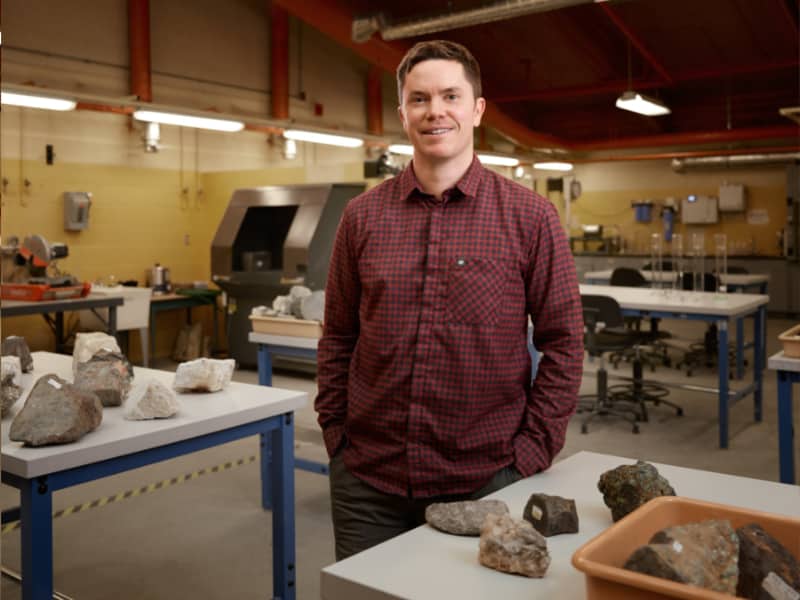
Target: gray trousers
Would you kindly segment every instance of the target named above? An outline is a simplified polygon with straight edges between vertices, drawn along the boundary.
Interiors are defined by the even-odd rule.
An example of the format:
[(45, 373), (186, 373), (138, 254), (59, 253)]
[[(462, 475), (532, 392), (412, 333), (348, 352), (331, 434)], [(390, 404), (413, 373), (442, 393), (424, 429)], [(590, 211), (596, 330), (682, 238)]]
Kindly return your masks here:
[(334, 528), (336, 561), (341, 560), (423, 524), (425, 509), (431, 503), (478, 499), (521, 479), (519, 472), (512, 465), (497, 472), (487, 484), (472, 493), (416, 499), (411, 499), (384, 493), (370, 486), (351, 474), (344, 464), (341, 451), (330, 461), (330, 480), (332, 516)]

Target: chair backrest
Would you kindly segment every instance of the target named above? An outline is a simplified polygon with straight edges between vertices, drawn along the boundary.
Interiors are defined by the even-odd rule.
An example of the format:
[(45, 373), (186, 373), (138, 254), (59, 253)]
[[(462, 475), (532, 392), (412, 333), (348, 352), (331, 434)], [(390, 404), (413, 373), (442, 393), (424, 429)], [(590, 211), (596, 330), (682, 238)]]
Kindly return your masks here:
[(598, 322), (603, 322), (607, 328), (624, 326), (624, 320), (620, 306), (616, 300), (608, 296), (588, 294), (581, 295), (581, 299), (583, 309), (584, 321), (589, 330), (594, 331)]
[(615, 286), (640, 287), (644, 287), (648, 285), (648, 282), (641, 272), (636, 269), (625, 267), (618, 267), (613, 270), (610, 280), (610, 285)]
[[(711, 273), (705, 272), (703, 278), (703, 291), (711, 291), (709, 292), (717, 291), (717, 277)], [(684, 272), (682, 276), (681, 288), (684, 290), (694, 290), (695, 274), (692, 272)]]

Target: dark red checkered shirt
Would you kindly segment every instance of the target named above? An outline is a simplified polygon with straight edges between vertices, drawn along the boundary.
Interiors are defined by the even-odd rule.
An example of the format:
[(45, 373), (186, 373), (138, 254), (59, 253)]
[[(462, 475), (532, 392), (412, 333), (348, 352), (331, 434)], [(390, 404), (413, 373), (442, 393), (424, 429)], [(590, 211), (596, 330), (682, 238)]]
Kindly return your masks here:
[[(424, 497), (471, 492), (481, 487), (501, 468), (513, 464), (525, 477), (548, 467), (563, 445), (567, 423), (574, 411), (582, 373), (583, 331), (581, 303), (574, 261), (554, 207), (546, 199), (486, 169), (475, 158), (462, 179), (439, 200), (421, 191), (412, 166), (348, 203), (338, 230), (327, 281), (324, 332), (318, 347), (318, 396), (315, 403), (328, 452), (332, 456), (342, 447), (344, 463), (353, 475), (383, 492), (405, 496)], [(529, 314), (534, 327), (534, 345), (543, 354), (533, 386), (526, 340)]]

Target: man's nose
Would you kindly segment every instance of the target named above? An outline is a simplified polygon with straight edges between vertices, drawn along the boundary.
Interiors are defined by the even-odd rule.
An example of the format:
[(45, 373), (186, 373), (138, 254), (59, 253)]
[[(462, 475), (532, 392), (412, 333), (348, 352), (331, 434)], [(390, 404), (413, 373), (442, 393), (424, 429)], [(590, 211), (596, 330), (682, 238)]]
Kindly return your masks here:
[(441, 98), (433, 97), (428, 104), (428, 118), (434, 118), (440, 116), (444, 114), (444, 102)]

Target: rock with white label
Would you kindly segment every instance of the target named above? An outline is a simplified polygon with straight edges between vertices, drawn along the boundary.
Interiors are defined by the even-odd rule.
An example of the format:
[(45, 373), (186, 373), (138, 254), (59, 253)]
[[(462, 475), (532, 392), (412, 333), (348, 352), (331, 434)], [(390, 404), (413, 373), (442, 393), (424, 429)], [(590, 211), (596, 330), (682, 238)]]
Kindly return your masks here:
[(126, 406), (125, 418), (131, 420), (141, 420), (173, 417), (181, 407), (176, 396), (167, 386), (156, 380), (149, 380), (145, 384), (135, 386), (131, 391)]
[(235, 359), (213, 359), (201, 358), (191, 361), (182, 363), (177, 367), (173, 388), (180, 392), (214, 392), (223, 389), (231, 380), (235, 365)]
[(548, 552), (546, 539), (525, 520), (514, 518), (507, 514), (496, 515), (490, 512), (481, 526), (479, 548), (479, 562), (483, 565), (504, 572), (539, 578), (545, 575), (551, 560)]
[(22, 372), (27, 373), (33, 371), (33, 359), (26, 341), (24, 337), (18, 336), (9, 336), (4, 339), (0, 348), (0, 353), (3, 356), (17, 356), (20, 360)]
[(21, 396), (22, 392), (22, 375), (21, 362), (19, 356), (2, 356), (0, 372), (0, 417), (4, 418), (8, 413), (13, 405)]
[(109, 352), (121, 352), (119, 345), (114, 337), (102, 332), (92, 332), (88, 333), (77, 333), (76, 336), (73, 354), (73, 374), (77, 374), (77, 367), (78, 363), (85, 362), (101, 350), (105, 350)]
[(12, 422), (9, 434), (10, 440), (23, 442), (30, 446), (40, 446), (66, 443), (76, 441), (99, 426), (102, 420), (102, 406), (96, 394), (81, 390), (54, 374), (48, 374), (41, 377), (34, 385), (24, 405)]
[[(736, 592), (737, 596), (754, 599), (777, 597), (778, 590), (782, 589), (781, 582), (791, 589), (800, 592), (800, 561), (788, 549), (756, 523), (751, 523), (736, 530), (740, 545), (738, 566), (740, 573)], [(767, 585), (768, 590), (764, 590), (763, 582), (770, 573), (776, 576)]]
[(120, 406), (125, 400), (130, 390), (133, 374), (133, 367), (125, 356), (118, 352), (109, 352), (105, 350), (100, 350), (87, 361), (78, 363), (75, 378), (75, 385), (82, 390), (93, 392), (98, 396), (103, 406)]
[(530, 523), (545, 537), (566, 533), (577, 533), (579, 529), (579, 523), (574, 500), (545, 494), (535, 493), (530, 496), (523, 513), (523, 518)]

